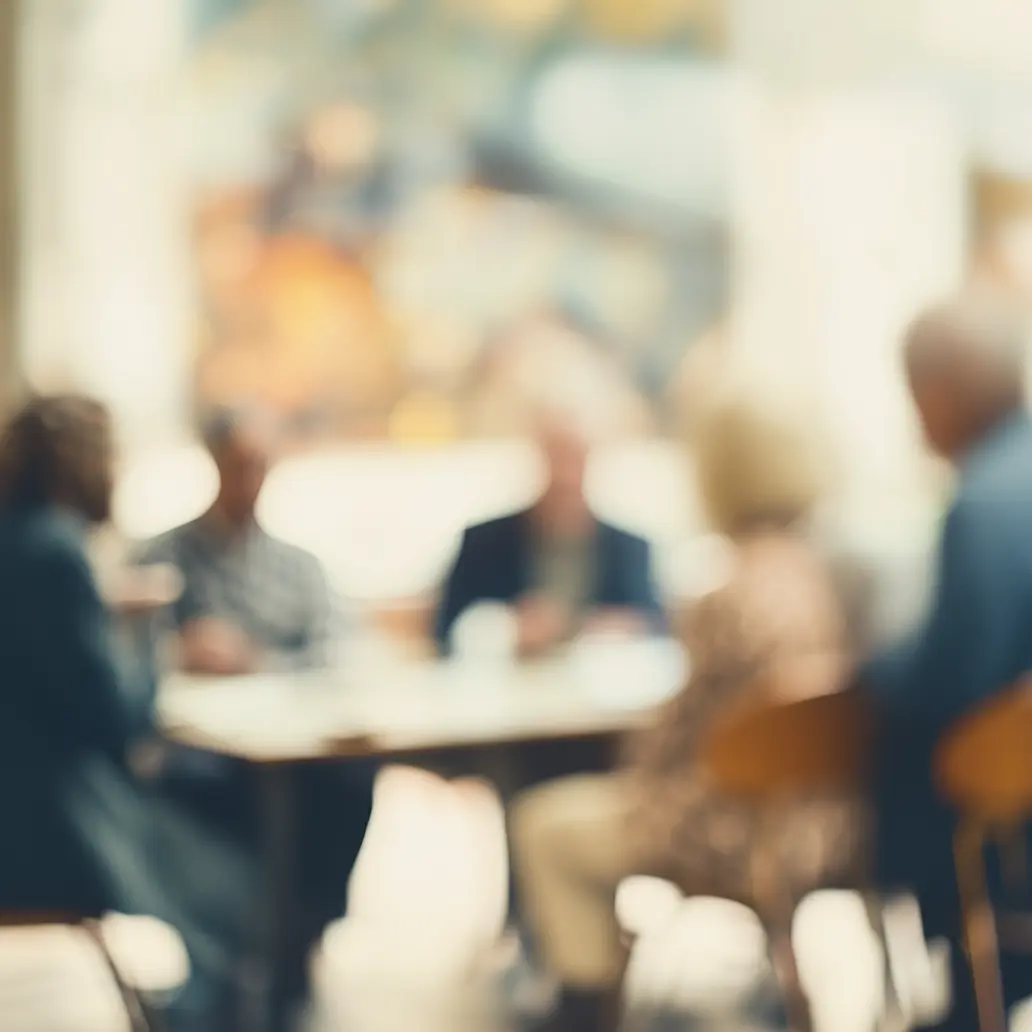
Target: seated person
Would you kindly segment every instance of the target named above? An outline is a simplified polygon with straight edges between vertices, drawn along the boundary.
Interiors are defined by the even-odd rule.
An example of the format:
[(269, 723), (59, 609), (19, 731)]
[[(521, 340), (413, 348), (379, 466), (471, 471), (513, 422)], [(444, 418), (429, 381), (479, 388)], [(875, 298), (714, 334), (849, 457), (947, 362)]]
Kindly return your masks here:
[(785, 806), (772, 823), (761, 808), (717, 792), (707, 784), (697, 750), (714, 718), (742, 701), (775, 662), (817, 658), (830, 677), (842, 676), (849, 649), (838, 597), (824, 565), (807, 541), (807, 524), (818, 495), (818, 473), (807, 434), (767, 402), (764, 393), (733, 392), (700, 413), (696, 453), (701, 497), (714, 525), (733, 548), (726, 581), (694, 602), (680, 621), (693, 668), (688, 685), (661, 710), (652, 726), (631, 737), (626, 764), (615, 773), (564, 778), (528, 791), (516, 801), (511, 817), (513, 855), (525, 908), (542, 957), (564, 988), (554, 1027), (569, 1032), (615, 1027), (615, 994), (626, 963), (615, 912), (616, 890), (625, 877), (645, 873), (673, 879), (687, 893), (719, 896), (753, 904), (762, 888), (764, 871), (774, 864), (791, 886), (789, 906), (853, 861), (857, 821), (850, 804), (818, 800)]
[(583, 491), (589, 451), (589, 442), (573, 421), (551, 416), (541, 419), (536, 435), (547, 466), (547, 485), (533, 508), (467, 529), (459, 553), (445, 585), (436, 623), (436, 641), (442, 654), (450, 651), (452, 630), (459, 617), (470, 607), (480, 602), (500, 602), (516, 607), (519, 652), (524, 656), (537, 656), (570, 639), (581, 629), (649, 630), (663, 627), (661, 608), (652, 583), (649, 545), (644, 540), (595, 518)]
[[(927, 937), (948, 937), (953, 961), (953, 1009), (940, 1028), (960, 1031), (979, 1027), (963, 942), (952, 843), (958, 816), (940, 799), (931, 779), (933, 753), (944, 730), (961, 715), (1008, 688), (1032, 667), (1032, 427), (1024, 403), (1025, 332), (1021, 317), (987, 298), (970, 294), (928, 313), (916, 322), (907, 339), (906, 363), (913, 397), (930, 446), (958, 467), (959, 483), (944, 525), (938, 561), (936, 592), (925, 624), (895, 648), (868, 663), (862, 678), (884, 707), (884, 727), (876, 789), (878, 881), (888, 889), (907, 889), (917, 894)], [(1003, 955), (1004, 995), (1010, 1005), (1032, 993), (1032, 962), (1028, 957)], [(990, 893), (1000, 896), (999, 871), (990, 864)]]
[(272, 420), (258, 410), (226, 410), (215, 413), (205, 424), (203, 436), (220, 478), (216, 499), (205, 515), (158, 538), (142, 549), (139, 563), (169, 563), (180, 569), (186, 588), (171, 612), (180, 641), (180, 665), (189, 672), (228, 676), (274, 669), (310, 669), (328, 665), (334, 637), (334, 610), (323, 570), (313, 556), (268, 534), (256, 520), (255, 509), (277, 444)]
[(155, 683), (149, 619), (139, 614), (130, 629), (136, 657), (116, 651), (113, 623), (98, 591), (85, 551), (89, 530), (108, 519), (113, 475), (112, 438), (108, 413), (96, 402), (72, 396), (33, 399), (12, 418), (0, 443), (0, 663), (5, 674), (0, 698), (0, 810), (4, 815), (4, 844), (0, 856), (0, 909), (99, 915), (108, 910), (156, 916), (180, 930), (192, 962), (192, 978), (167, 1015), (173, 1030), (230, 1029), (231, 988), (256, 902), (256, 886), (242, 858), (165, 805), (149, 798), (130, 770), (133, 745), (151, 730)]
[[(216, 500), (203, 516), (156, 539), (141, 550), (139, 564), (170, 563), (179, 570), (185, 588), (171, 611), (182, 667), (191, 673), (216, 676), (328, 667), (336, 637), (335, 609), (324, 573), (315, 557), (268, 534), (255, 519), (257, 502), (276, 449), (276, 429), (271, 418), (257, 409), (217, 411), (205, 424), (203, 436), (219, 475)], [(302, 963), (305, 949), (327, 922), (344, 914), (349, 873), (357, 857), (371, 812), (374, 772), (353, 762), (299, 773), (297, 791), (301, 841), (297, 878), (300, 901), (298, 964)], [(164, 792), (201, 818), (255, 848), (259, 842), (257, 791), (249, 769), (216, 756), (178, 749), (169, 755), (160, 776)], [(300, 969), (290, 976), (300, 984)]]

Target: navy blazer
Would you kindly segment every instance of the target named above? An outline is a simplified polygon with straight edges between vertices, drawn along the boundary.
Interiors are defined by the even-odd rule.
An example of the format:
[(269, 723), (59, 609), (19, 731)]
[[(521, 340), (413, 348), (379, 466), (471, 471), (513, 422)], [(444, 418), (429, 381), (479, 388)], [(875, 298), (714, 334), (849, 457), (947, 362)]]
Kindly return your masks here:
[(1032, 668), (1032, 423), (1024, 412), (1008, 418), (969, 453), (961, 467), (957, 495), (945, 521), (938, 560), (937, 587), (929, 614), (920, 630), (866, 666), (865, 681), (884, 706), (886, 727), (879, 770), (878, 800), (880, 881), (940, 896), (953, 895), (951, 836), (956, 817), (938, 797), (931, 779), (932, 756), (943, 731), (968, 710), (1005, 689)]
[[(531, 589), (533, 539), (530, 509), (471, 527), (465, 531), (457, 558), (446, 581), (436, 619), (435, 636), (439, 651), (448, 652), (452, 627), (460, 615), (474, 603), (490, 601), (512, 604)], [(652, 576), (650, 547), (644, 539), (600, 521), (597, 526), (594, 582), (589, 599), (591, 606), (627, 608), (639, 611), (659, 630), (664, 624), (661, 605), (656, 594)]]
[(118, 663), (107, 612), (99, 596), (84, 549), (84, 526), (74, 516), (55, 510), (33, 510), (0, 515), (0, 808), (5, 843), (0, 851), (0, 905), (91, 909), (118, 903), (112, 869), (102, 859), (106, 850), (132, 855), (139, 805), (126, 766), (128, 746), (149, 725), (154, 693), (153, 671), (148, 663), (133, 675)]

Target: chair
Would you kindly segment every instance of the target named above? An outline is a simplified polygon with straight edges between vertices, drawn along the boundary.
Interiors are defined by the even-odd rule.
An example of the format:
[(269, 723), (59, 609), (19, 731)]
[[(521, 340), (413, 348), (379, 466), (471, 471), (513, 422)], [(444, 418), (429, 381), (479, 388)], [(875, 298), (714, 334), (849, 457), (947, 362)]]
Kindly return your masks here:
[(955, 867), (962, 910), (965, 943), (972, 969), (981, 1032), (1006, 1032), (1007, 1020), (1000, 968), (1000, 928), (988, 892), (984, 862), (984, 846), (993, 839), (1005, 845), (1008, 834), (1015, 833), (1014, 843), (1020, 844), (1023, 827), (1032, 816), (1032, 763), (1029, 756), (1029, 744), (1032, 740), (1032, 677), (1027, 677), (1007, 692), (961, 719), (941, 740), (934, 759), (934, 771), (940, 792), (961, 814), (954, 836)]
[[(872, 710), (857, 690), (836, 690), (841, 683), (841, 670), (836, 660), (818, 657), (804, 667), (781, 670), (742, 705), (718, 720), (703, 747), (703, 760), (716, 785), (724, 792), (763, 803), (818, 794), (822, 796), (862, 796), (867, 786), (876, 727)], [(783, 994), (788, 1015), (794, 1032), (808, 1032), (813, 1026), (810, 1006), (800, 982), (791, 934), (797, 901), (786, 887), (774, 877), (757, 878), (755, 899), (740, 901), (755, 908), (767, 931), (773, 966)], [(820, 888), (852, 888), (860, 892), (874, 932), (885, 950), (886, 1010), (898, 1018), (880, 903), (865, 884), (826, 886)]]
[(0, 911), (0, 930), (42, 930), (48, 928), (80, 929), (86, 940), (96, 949), (114, 983), (128, 1019), (130, 1032), (158, 1032), (160, 1025), (158, 1018), (144, 1001), (138, 988), (131, 979), (126, 977), (111, 948), (111, 944), (102, 920), (95, 917), (63, 912)]

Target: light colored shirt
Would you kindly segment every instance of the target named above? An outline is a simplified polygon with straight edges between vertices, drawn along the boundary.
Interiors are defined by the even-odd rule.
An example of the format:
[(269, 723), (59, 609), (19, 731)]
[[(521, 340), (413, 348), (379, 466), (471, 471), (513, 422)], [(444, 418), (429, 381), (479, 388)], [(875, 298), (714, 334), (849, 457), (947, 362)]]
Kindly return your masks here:
[(548, 538), (536, 536), (533, 543), (532, 590), (553, 599), (574, 616), (582, 616), (589, 606), (596, 576), (595, 559), (596, 550), (594, 534), (567, 538)]
[(136, 558), (137, 564), (168, 563), (179, 569), (184, 581), (184, 591), (171, 612), (176, 629), (202, 618), (216, 618), (233, 624), (269, 654), (270, 665), (279, 668), (305, 669), (329, 665), (331, 647), (338, 633), (336, 611), (323, 570), (313, 555), (273, 537), (256, 524), (228, 538), (203, 517), (164, 534), (144, 547)]

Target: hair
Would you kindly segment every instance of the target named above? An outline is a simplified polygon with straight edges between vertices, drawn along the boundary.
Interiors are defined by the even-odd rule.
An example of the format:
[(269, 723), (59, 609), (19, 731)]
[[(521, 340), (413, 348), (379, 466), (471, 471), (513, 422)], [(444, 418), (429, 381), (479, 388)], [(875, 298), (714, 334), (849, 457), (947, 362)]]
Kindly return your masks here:
[(91, 520), (102, 521), (107, 517), (110, 500), (112, 448), (110, 415), (103, 403), (84, 396), (68, 394), (34, 397), (22, 406), (7, 423), (0, 438), (0, 509), (30, 509), (58, 503), (70, 506)]
[(238, 405), (234, 406), (219, 406), (206, 413), (200, 421), (200, 436), (205, 446), (212, 455), (216, 454), (240, 432), (255, 426), (271, 426), (271, 419), (263, 409), (252, 405)]
[(825, 467), (813, 426), (809, 426), (802, 410), (772, 382), (749, 384), (737, 377), (699, 407), (690, 440), (695, 454), (697, 478), (703, 506), (715, 529), (730, 536), (765, 527), (789, 528), (808, 519), (826, 489)]
[(931, 378), (948, 381), (959, 396), (965, 396), (974, 407), (994, 410), (1015, 407), (1022, 401), (1026, 358), (1026, 327), (1020, 313), (1002, 297), (988, 291), (970, 291), (947, 302), (931, 308), (917, 318), (908, 331), (906, 343), (906, 360), (911, 377), (916, 381)]

